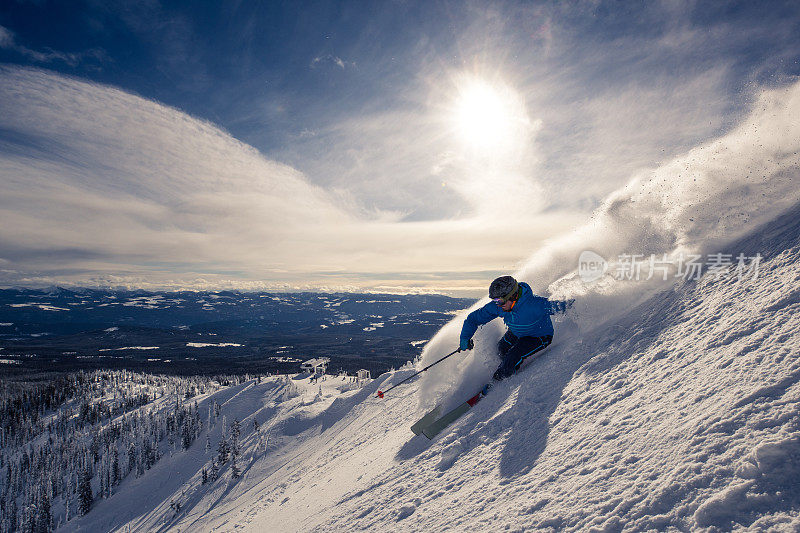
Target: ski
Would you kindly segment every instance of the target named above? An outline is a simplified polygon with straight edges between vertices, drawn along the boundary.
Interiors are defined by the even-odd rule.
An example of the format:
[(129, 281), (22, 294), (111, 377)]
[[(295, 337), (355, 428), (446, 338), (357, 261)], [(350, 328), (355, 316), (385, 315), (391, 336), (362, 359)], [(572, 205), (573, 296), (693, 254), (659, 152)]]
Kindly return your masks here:
[(465, 413), (482, 399), (488, 392), (492, 385), (487, 383), (478, 393), (439, 418), (427, 424), (421, 431), (427, 438), (432, 440), (435, 436)]
[(436, 420), (440, 416), (441, 412), (441, 406), (436, 406), (433, 410), (428, 413), (415, 423), (411, 427), (412, 432), (416, 435), (421, 434), (423, 429), (428, 425)]
[[(415, 435), (424, 434), (427, 438), (431, 439), (469, 410), (472, 407), (485, 397), (494, 382), (490, 382), (483, 387), (478, 393), (439, 418), (441, 410), (441, 406), (436, 407), (413, 425), (411, 428)], [(552, 343), (531, 356), (524, 359), (517, 372), (523, 370), (535, 360), (546, 350), (552, 345)]]

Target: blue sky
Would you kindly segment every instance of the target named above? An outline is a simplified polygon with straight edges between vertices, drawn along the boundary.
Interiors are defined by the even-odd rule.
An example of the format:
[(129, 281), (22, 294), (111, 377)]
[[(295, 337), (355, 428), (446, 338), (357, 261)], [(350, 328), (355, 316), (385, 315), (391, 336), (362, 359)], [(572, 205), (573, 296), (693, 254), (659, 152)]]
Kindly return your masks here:
[(546, 240), (582, 224), (605, 197), (640, 173), (660, 166), (737, 125), (763, 88), (792, 83), (800, 70), (800, 9), (796, 2), (260, 2), (33, 2), (3, 2), (0, 15), (0, 208), (0, 284), (37, 286), (56, 284), (265, 289), (425, 290), (478, 295), (492, 276), (514, 270)]

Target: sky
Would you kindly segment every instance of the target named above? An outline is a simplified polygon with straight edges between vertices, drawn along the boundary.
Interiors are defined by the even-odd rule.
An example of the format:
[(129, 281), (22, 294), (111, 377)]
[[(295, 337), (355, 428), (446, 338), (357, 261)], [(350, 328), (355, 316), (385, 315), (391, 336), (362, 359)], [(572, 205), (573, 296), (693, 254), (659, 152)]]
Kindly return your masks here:
[(0, 8), (0, 286), (88, 286), (169, 289), (315, 290), (440, 293), (480, 297), (493, 277), (517, 270), (550, 241), (580, 228), (609, 196), (645, 172), (665, 168), (694, 148), (733, 131), (752, 111), (763, 91), (794, 83), (800, 71), (800, 6), (795, 2), (475, 2), (83, 2), (9, 1)]

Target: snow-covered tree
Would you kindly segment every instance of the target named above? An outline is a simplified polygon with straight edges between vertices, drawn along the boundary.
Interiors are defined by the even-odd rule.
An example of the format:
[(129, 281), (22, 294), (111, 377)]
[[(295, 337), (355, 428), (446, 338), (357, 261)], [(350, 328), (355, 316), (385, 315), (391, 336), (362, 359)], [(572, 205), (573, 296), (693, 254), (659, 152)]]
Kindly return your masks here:
[(238, 479), (240, 476), (241, 472), (236, 462), (236, 455), (232, 455), (231, 468), (231, 475), (233, 479)]
[(233, 456), (238, 456), (240, 453), (239, 440), (241, 432), (240, 423), (238, 419), (239, 418), (235, 418), (233, 424), (231, 425), (230, 440), (230, 450)]
[(78, 488), (79, 502), (79, 507), (81, 514), (85, 515), (90, 511), (93, 501), (93, 494), (91, 484), (92, 475), (90, 467), (87, 466), (82, 472)]
[(38, 497), (36, 521), (36, 529), (37, 533), (49, 533), (53, 528), (53, 522), (51, 512), (51, 506), (47, 488), (44, 484), (40, 489)]

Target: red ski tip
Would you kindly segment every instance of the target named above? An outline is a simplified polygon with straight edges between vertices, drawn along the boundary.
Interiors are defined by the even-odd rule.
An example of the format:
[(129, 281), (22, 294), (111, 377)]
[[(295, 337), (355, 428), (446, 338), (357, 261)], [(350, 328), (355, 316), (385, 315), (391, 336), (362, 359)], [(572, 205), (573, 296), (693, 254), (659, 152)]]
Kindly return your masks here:
[(379, 398), (383, 398), (384, 397), (384, 393), (382, 391), (378, 391), (377, 393), (377, 397)]

